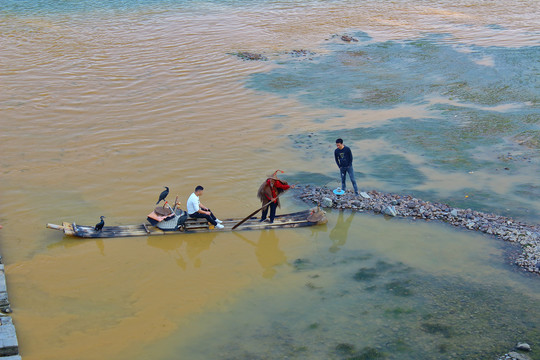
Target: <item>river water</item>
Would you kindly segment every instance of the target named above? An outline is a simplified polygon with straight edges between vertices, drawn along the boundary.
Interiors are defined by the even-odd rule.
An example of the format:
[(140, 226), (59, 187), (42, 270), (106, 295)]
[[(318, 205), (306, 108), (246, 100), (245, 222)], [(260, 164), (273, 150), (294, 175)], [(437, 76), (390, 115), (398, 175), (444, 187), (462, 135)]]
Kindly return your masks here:
[[(539, 278), (520, 273), (507, 259), (515, 249), (495, 239), (435, 224), (332, 211), (327, 225), (310, 229), (207, 234), (160, 238), (75, 240), (45, 228), (45, 224), (65, 221), (94, 225), (103, 214), (108, 225), (141, 223), (166, 185), (184, 202), (198, 183), (206, 187), (202, 200), (220, 217), (243, 217), (259, 206), (255, 194), (266, 175), (283, 168), (287, 180), (338, 186), (333, 156), (334, 139), (342, 136), (355, 154), (355, 168), (360, 188), (410, 193), (427, 199), (537, 222), (540, 211), (539, 51), (540, 13), (538, 1), (217, 1), (50, 1), (2, 0), (0, 10), (0, 225), (0, 242), (21, 353), (25, 359), (343, 359), (352, 357), (401, 359), (492, 358), (511, 349), (518, 340), (540, 345), (540, 296)], [(283, 201), (282, 213), (307, 207), (289, 195)], [(244, 61), (234, 54), (243, 50), (262, 54), (267, 61)], [(343, 33), (355, 37), (358, 42), (342, 42)]]

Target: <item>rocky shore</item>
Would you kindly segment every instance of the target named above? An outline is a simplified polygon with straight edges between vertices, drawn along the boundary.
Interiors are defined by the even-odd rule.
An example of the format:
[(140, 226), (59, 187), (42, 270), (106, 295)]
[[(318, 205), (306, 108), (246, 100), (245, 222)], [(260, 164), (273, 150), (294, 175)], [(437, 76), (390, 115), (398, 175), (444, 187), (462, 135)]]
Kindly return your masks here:
[(331, 188), (306, 185), (300, 185), (296, 187), (300, 192), (300, 198), (305, 201), (314, 203), (324, 208), (347, 209), (355, 211), (370, 211), (388, 216), (398, 216), (418, 219), (443, 221), (457, 227), (461, 227), (470, 230), (478, 231), (498, 237), (506, 241), (519, 244), (522, 250), (515, 261), (517, 265), (529, 272), (540, 274), (540, 225), (523, 223), (507, 217), (466, 209), (455, 208), (446, 204), (430, 202), (415, 198), (409, 195), (400, 195), (375, 191), (361, 192), (358, 196), (349, 191), (342, 195), (335, 195)]

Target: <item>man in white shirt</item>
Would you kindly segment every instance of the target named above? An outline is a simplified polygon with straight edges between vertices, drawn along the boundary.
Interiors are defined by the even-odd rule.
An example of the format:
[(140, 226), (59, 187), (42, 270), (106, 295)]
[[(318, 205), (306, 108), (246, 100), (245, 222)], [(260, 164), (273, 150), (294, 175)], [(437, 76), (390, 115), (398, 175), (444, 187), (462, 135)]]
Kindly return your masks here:
[(204, 218), (218, 229), (221, 229), (225, 227), (221, 223), (222, 221), (216, 218), (212, 212), (200, 202), (199, 198), (203, 193), (204, 188), (199, 185), (195, 189), (194, 193), (192, 193), (188, 199), (186, 204), (188, 213), (191, 218)]

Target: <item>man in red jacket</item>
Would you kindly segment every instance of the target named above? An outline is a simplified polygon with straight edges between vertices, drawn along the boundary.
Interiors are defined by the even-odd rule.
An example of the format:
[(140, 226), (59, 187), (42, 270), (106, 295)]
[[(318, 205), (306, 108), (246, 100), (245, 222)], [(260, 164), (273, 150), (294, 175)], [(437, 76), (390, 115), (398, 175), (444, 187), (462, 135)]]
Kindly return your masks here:
[(280, 202), (278, 196), (285, 191), (291, 188), (294, 188), (294, 184), (293, 186), (288, 185), (286, 181), (278, 179), (277, 174), (278, 172), (285, 173), (280, 170), (276, 170), (272, 176), (268, 177), (266, 181), (261, 185), (258, 192), (258, 196), (261, 201), (263, 206), (269, 203), (271, 204), (264, 208), (261, 218), (261, 222), (266, 220), (268, 212), (268, 208), (270, 208), (270, 223), (273, 223), (275, 216), (277, 207), (280, 206)]

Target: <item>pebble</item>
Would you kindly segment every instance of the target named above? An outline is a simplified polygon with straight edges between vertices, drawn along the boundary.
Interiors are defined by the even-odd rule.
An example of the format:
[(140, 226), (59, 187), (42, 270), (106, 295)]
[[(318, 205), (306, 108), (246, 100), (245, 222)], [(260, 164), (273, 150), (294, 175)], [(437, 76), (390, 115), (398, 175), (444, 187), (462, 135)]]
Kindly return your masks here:
[(540, 224), (528, 224), (509, 218), (489, 213), (485, 213), (468, 209), (457, 209), (445, 204), (428, 202), (408, 195), (400, 195), (380, 192), (373, 190), (355, 195), (350, 189), (343, 195), (335, 195), (330, 188), (307, 185), (298, 185), (297, 188), (300, 192), (300, 198), (307, 202), (311, 202), (327, 208), (348, 209), (361, 212), (365, 210), (392, 216), (408, 217), (414, 219), (437, 220), (445, 222), (457, 227), (465, 228), (470, 230), (483, 232), (520, 245), (522, 250), (515, 260), (515, 264), (525, 270), (533, 273), (540, 274)]

